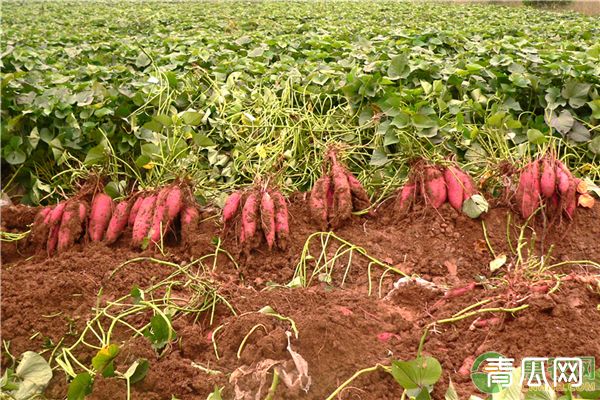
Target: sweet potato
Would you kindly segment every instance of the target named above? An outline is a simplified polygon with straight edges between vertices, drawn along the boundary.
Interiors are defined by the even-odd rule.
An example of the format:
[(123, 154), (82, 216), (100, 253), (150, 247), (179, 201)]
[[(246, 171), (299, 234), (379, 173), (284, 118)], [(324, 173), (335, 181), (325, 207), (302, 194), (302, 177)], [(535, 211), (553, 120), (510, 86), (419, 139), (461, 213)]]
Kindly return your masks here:
[(65, 208), (66, 208), (67, 202), (62, 202), (57, 204), (48, 215), (48, 225), (49, 229), (48, 238), (46, 244), (46, 248), (49, 255), (53, 255), (55, 251), (58, 243), (58, 237), (60, 225)]
[(80, 220), (82, 223), (82, 225), (84, 225), (87, 217), (88, 210), (88, 206), (86, 202), (84, 201), (80, 201), (79, 204), (79, 216)]
[[(160, 190), (157, 196), (153, 213), (151, 227), (148, 236), (152, 242), (158, 242), (161, 237), (161, 233), (164, 233), (166, 230), (166, 226), (168, 219), (167, 199), (170, 191), (172, 187), (165, 187)], [(162, 232), (160, 231), (162, 226)]]
[(116, 206), (109, 223), (104, 239), (109, 244), (116, 242), (117, 240), (123, 232), (128, 222), (130, 210), (132, 205), (130, 201), (124, 201), (121, 202)]
[(409, 181), (402, 189), (397, 197), (395, 208), (396, 212), (401, 214), (407, 212), (410, 208), (414, 202), (416, 197), (416, 190), (417, 188), (415, 183)]
[(462, 184), (463, 190), (463, 201), (468, 199), (477, 193), (476, 187), (472, 177), (464, 171), (460, 169), (457, 170), (457, 175), (460, 180)]
[(168, 217), (167, 226), (178, 216), (183, 206), (183, 194), (181, 188), (178, 185), (172, 186), (168, 193), (166, 200), (167, 214)]
[(366, 209), (370, 207), (370, 199), (367, 193), (364, 188), (360, 182), (351, 172), (346, 170), (346, 173), (352, 197), (352, 203), (354, 211), (358, 211)]
[(200, 214), (196, 206), (191, 204), (187, 204), (182, 207), (180, 218), (181, 226), (181, 239), (183, 243), (190, 244), (192, 236), (197, 230), (200, 218)]
[(337, 228), (341, 226), (343, 222), (350, 218), (352, 213), (352, 196), (345, 168), (340, 165), (334, 165), (332, 168), (332, 182), (334, 195), (333, 202), (333, 208), (331, 220), (331, 224), (333, 228)]
[(133, 227), (137, 214), (142, 203), (144, 199), (144, 197), (140, 196), (138, 196), (135, 200), (133, 204), (129, 213), (128, 221), (128, 225), (132, 227)]
[(553, 160), (546, 157), (542, 160), (541, 166), (542, 170), (540, 180), (540, 191), (542, 196), (547, 199), (551, 198), (555, 192), (556, 188), (556, 169)]
[(223, 209), (223, 218), (222, 216), (224, 226), (231, 220), (232, 220), (238, 211), (240, 206), (240, 203), (242, 198), (242, 194), (239, 190), (229, 195), (225, 202)]
[(555, 169), (556, 173), (556, 177), (557, 187), (559, 194), (565, 195), (569, 189), (570, 183), (572, 179), (572, 174), (568, 169), (561, 161), (557, 160)]
[(493, 318), (475, 320), (471, 325), (475, 328), (482, 328), (500, 325), (502, 323), (502, 319), (498, 317), (491, 317)]
[(289, 227), (288, 210), (286, 201), (282, 194), (278, 191), (274, 191), (271, 195), (274, 203), (275, 209), (275, 223), (276, 243), (278, 247), (282, 250), (286, 250), (289, 240)]
[(454, 288), (445, 293), (444, 298), (449, 299), (459, 297), (464, 295), (474, 290), (476, 286), (476, 282), (472, 282), (464, 286), (456, 288)]
[(49, 233), (46, 248), (47, 252), (49, 256), (53, 255), (56, 249), (58, 243), (59, 225), (54, 225), (56, 226), (51, 227)]
[(275, 209), (274, 202), (270, 194), (265, 190), (261, 197), (260, 210), (261, 227), (269, 249), (270, 251), (275, 243)]
[(63, 213), (58, 233), (57, 242), (57, 250), (59, 253), (64, 251), (73, 246), (76, 240), (78, 240), (82, 232), (82, 223), (80, 211), (80, 205), (79, 201), (73, 200), (74, 201), (69, 201)]
[(150, 195), (144, 199), (140, 206), (134, 222), (132, 233), (132, 244), (137, 247), (141, 246), (147, 236), (152, 224), (152, 218), (154, 213), (154, 209), (157, 197), (156, 195)]
[(313, 219), (318, 225), (320, 230), (326, 231), (328, 227), (328, 192), (331, 185), (329, 176), (325, 175), (316, 181), (311, 191), (309, 203), (310, 212)]
[(539, 164), (537, 160), (526, 165), (522, 171), (520, 177), (516, 196), (517, 202), (517, 206), (523, 218), (527, 219), (536, 211), (540, 204), (540, 183)]
[(463, 185), (459, 177), (457, 172), (458, 168), (451, 166), (444, 171), (444, 178), (447, 188), (447, 192), (448, 200), (452, 207), (458, 211), (462, 211), (463, 197), (464, 192), (463, 189)]
[(240, 239), (241, 243), (245, 244), (246, 248), (249, 249), (253, 248), (256, 244), (256, 240), (255, 235), (256, 235), (259, 217), (259, 211), (260, 203), (256, 193), (250, 193), (247, 197), (244, 205), (242, 209), (242, 225)]
[(576, 188), (577, 190), (577, 185), (574, 179), (570, 179), (569, 186), (567, 192), (561, 196), (562, 207), (564, 211), (568, 218), (572, 220), (576, 209), (577, 203), (577, 195)]
[(96, 242), (102, 240), (105, 232), (109, 224), (113, 209), (113, 202), (111, 197), (104, 193), (97, 193), (94, 197), (90, 214), (89, 228), (88, 229), (90, 239)]
[(428, 166), (425, 170), (425, 177), (423, 194), (425, 195), (426, 202), (430, 204), (436, 209), (442, 206), (447, 201), (447, 189), (444, 177), (439, 169), (433, 166)]

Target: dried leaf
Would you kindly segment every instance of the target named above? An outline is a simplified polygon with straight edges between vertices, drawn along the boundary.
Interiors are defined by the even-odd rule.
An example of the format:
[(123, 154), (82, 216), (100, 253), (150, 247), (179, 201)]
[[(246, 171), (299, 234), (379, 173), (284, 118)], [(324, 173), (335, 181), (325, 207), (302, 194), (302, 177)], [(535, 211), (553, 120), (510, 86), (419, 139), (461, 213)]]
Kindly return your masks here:
[(579, 196), (578, 201), (579, 206), (586, 208), (593, 208), (595, 203), (595, 199), (588, 193), (586, 193)]

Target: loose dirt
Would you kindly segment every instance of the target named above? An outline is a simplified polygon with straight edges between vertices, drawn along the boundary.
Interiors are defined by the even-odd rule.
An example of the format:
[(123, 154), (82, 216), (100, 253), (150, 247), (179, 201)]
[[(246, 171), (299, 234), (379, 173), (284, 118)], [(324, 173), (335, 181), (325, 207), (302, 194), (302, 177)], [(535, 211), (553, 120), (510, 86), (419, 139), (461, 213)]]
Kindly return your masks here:
[[(42, 352), (47, 359), (57, 347), (72, 345), (95, 313), (94, 308), (128, 294), (134, 286), (147, 289), (202, 256), (205, 269), (194, 268), (232, 307), (220, 302), (215, 310), (175, 316), (172, 321), (178, 337), (159, 354), (145, 338), (122, 326), (115, 330), (112, 341), (122, 348), (114, 363), (121, 373), (137, 358), (148, 358), (151, 367), (145, 379), (131, 387), (133, 399), (204, 399), (216, 387), (224, 387), (223, 398), (235, 398), (252, 400), (259, 389), (264, 399), (273, 375), (268, 369), (261, 386), (261, 367), (271, 362), (294, 371), (286, 332), (292, 332), (291, 323), (257, 311), (267, 306), (294, 321), (299, 337), (291, 336), (290, 345), (307, 363), (311, 384), (308, 391), (279, 384), (275, 398), (324, 399), (355, 372), (378, 364), (389, 365), (392, 360), (414, 358), (425, 328), (433, 322), (449, 318), (470, 305), (487, 299), (485, 306), (513, 308), (527, 304), (528, 308), (514, 313), (494, 312), (431, 326), (422, 352), (437, 358), (443, 366), (443, 378), (434, 388), (433, 398), (442, 399), (450, 377), (462, 396), (478, 393), (468, 376), (457, 371), (484, 351), (496, 351), (520, 361), (524, 356), (594, 356), (600, 363), (600, 289), (592, 274), (599, 273), (584, 263), (564, 264), (536, 277), (523, 271), (514, 252), (521, 222), (508, 208), (495, 207), (481, 220), (471, 220), (446, 205), (437, 211), (419, 210), (401, 219), (393, 214), (391, 205), (384, 203), (373, 217), (354, 217), (350, 223), (334, 232), (336, 236), (318, 235), (308, 213), (306, 199), (300, 194), (293, 196), (290, 203), (291, 238), (287, 251), (261, 249), (245, 257), (237, 242), (238, 225), (233, 224), (222, 233), (218, 216), (208, 210), (194, 237), (184, 245), (173, 235), (167, 238), (163, 253), (131, 248), (127, 233), (116, 244), (85, 243), (54, 257), (33, 253), (25, 240), (2, 244), (2, 339), (10, 343), (9, 350), (15, 357), (28, 350)], [(600, 261), (600, 205), (591, 210), (578, 209), (574, 221), (551, 226), (536, 220), (535, 230), (524, 229), (524, 235), (532, 244), (532, 257), (528, 258), (530, 246), (524, 247), (524, 259), (533, 262), (545, 254), (547, 265), (580, 260)], [(362, 375), (339, 394), (338, 399), (400, 399), (402, 390), (390, 375), (380, 370)], [(37, 210), (19, 206), (2, 209), (2, 230), (16, 232), (27, 230)], [(124, 380), (98, 377), (90, 399), (125, 399), (126, 389)], [(52, 400), (66, 397), (66, 376), (59, 367), (45, 395)], [(444, 290), (477, 282), (474, 289), (459, 297), (444, 299)], [(404, 284), (393, 286), (403, 276), (381, 264), (433, 283), (433, 289), (406, 279)], [(74, 351), (79, 360), (89, 365), (95, 350), (80, 345)], [(174, 285), (183, 306), (199, 289)], [(496, 273), (489, 270), (495, 255), (507, 254), (507, 261)], [(473, 321), (499, 316), (500, 324), (478, 329)], [(148, 323), (149, 314), (132, 315), (128, 322), (138, 328)], [(297, 287), (299, 273), (305, 265), (308, 287)], [(3, 351), (2, 368), (10, 366), (10, 357)], [(548, 288), (537, 292), (529, 288), (534, 284)], [(557, 281), (551, 277), (562, 278), (557, 290), (551, 291)], [(310, 277), (317, 264), (324, 268)], [(174, 264), (158, 263), (150, 257)], [(252, 371), (243, 377), (240, 371)]]

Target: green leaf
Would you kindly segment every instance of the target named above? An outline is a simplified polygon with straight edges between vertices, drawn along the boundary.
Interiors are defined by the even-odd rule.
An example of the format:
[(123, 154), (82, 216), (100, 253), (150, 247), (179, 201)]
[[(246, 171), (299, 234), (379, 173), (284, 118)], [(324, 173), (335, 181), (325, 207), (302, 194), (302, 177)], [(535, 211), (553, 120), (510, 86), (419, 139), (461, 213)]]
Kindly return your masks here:
[(197, 126), (201, 124), (203, 116), (204, 115), (200, 113), (195, 111), (187, 111), (182, 114), (182, 118), (185, 124), (193, 126)]
[(565, 109), (566, 110), (562, 110), (558, 116), (553, 112), (550, 117), (549, 126), (555, 129), (564, 136), (570, 131), (575, 121), (570, 111)]
[(588, 144), (588, 149), (593, 153), (597, 155), (600, 155), (600, 134), (597, 134), (593, 140)]
[(587, 127), (582, 124), (578, 121), (575, 121), (572, 128), (568, 134), (567, 133), (567, 138), (575, 142), (579, 143), (588, 142), (591, 138), (591, 133)]
[(441, 376), (442, 370), (440, 363), (433, 357), (420, 357), (410, 361), (392, 361), (392, 375), (399, 384), (404, 388), (408, 390), (411, 389), (423, 388), (426, 386), (434, 385), (438, 381)]
[(403, 128), (407, 127), (410, 123), (410, 116), (406, 113), (402, 111), (399, 113), (392, 119), (391, 124), (393, 126), (400, 129)]
[(215, 386), (214, 391), (211, 393), (209, 395), (206, 400), (222, 400), (221, 389)]
[(600, 99), (596, 99), (587, 103), (590, 108), (591, 108), (592, 112), (592, 117), (596, 119), (600, 119)]
[(475, 194), (463, 202), (462, 212), (469, 217), (474, 219), (479, 217), (483, 213), (487, 212), (489, 208), (489, 204), (484, 197), (478, 194)]
[(67, 400), (84, 400), (86, 396), (92, 393), (93, 384), (93, 380), (91, 376), (88, 372), (84, 372), (77, 375), (70, 383), (68, 387), (67, 396)]
[(388, 161), (388, 157), (386, 153), (382, 150), (378, 149), (374, 149), (371, 159), (369, 163), (370, 165), (375, 166), (381, 166), (387, 163)]
[(136, 383), (144, 379), (149, 369), (150, 364), (149, 364), (148, 360), (142, 358), (135, 361), (128, 369), (125, 373), (124, 377), (129, 380), (131, 384)]
[(578, 108), (584, 105), (588, 99), (588, 93), (592, 85), (588, 83), (582, 83), (575, 81), (571, 80), (566, 83), (561, 92), (562, 98), (568, 99), (570, 105), (574, 108)]
[(581, 398), (586, 399), (600, 399), (600, 367), (594, 371), (594, 379), (588, 378), (584, 378), (583, 383), (584, 387), (591, 389), (593, 387), (594, 389), (590, 391), (578, 391), (577, 393)]
[(160, 314), (156, 314), (151, 318), (150, 325), (145, 331), (144, 334), (151, 342), (154, 348), (161, 349), (170, 342), (172, 336), (172, 332), (169, 326), (169, 322)]
[(385, 146), (387, 146), (398, 143), (399, 141), (398, 135), (394, 129), (389, 129), (385, 134), (383, 144)]
[(388, 78), (392, 80), (396, 80), (401, 78), (405, 78), (409, 75), (410, 71), (408, 64), (408, 58), (406, 54), (402, 54), (396, 56), (391, 59), (390, 65), (387, 71)]
[(5, 155), (5, 161), (12, 165), (17, 165), (21, 164), (25, 162), (27, 158), (26, 154), (21, 150), (19, 149), (12, 149), (14, 150), (9, 150), (8, 154)]
[(533, 144), (538, 145), (542, 144), (546, 142), (546, 138), (544, 134), (540, 131), (536, 129), (528, 129), (527, 134), (528, 141)]
[(420, 114), (415, 114), (412, 118), (412, 125), (417, 128), (423, 129), (432, 128), (437, 126), (437, 122), (433, 119), (428, 117), (428, 116)]
[(143, 52), (140, 52), (135, 62), (135, 64), (138, 68), (142, 68), (147, 66), (151, 63), (151, 59)]
[(103, 373), (105, 369), (116, 358), (119, 353), (120, 349), (118, 345), (114, 344), (109, 344), (98, 351), (96, 355), (92, 359), (92, 365), (97, 372)]
[(84, 160), (84, 164), (88, 165), (92, 165), (100, 163), (106, 160), (109, 150), (107, 143), (104, 141), (96, 146), (89, 149)]

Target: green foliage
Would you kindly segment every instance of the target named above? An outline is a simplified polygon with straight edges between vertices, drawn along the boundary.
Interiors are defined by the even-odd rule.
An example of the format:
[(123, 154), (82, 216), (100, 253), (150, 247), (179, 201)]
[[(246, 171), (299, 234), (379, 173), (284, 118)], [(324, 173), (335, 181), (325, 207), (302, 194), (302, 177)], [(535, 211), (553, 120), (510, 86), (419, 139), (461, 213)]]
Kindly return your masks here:
[(413, 360), (407, 361), (392, 361), (391, 373), (394, 378), (407, 392), (410, 397), (421, 400), (430, 399), (430, 393), (433, 389), (433, 385), (440, 379), (442, 371), (440, 363), (434, 357), (418, 357)]
[(314, 148), (332, 140), (351, 146), (350, 167), (365, 170), (376, 185), (375, 170), (394, 177), (396, 168), (391, 161), (433, 151), (456, 153), (461, 159), (497, 131), (508, 149), (527, 143), (534, 149), (552, 136), (571, 144), (568, 150), (584, 163), (598, 157), (600, 35), (596, 18), (571, 13), (562, 15), (523, 8), (413, 4), (390, 2), (329, 3), (317, 8), (308, 3), (245, 3), (197, 2), (103, 3), (32, 2), (26, 7), (15, 1), (3, 2), (2, 107), (2, 165), (17, 176), (14, 182), (27, 188), (26, 202), (37, 202), (54, 194), (54, 185), (70, 186), (70, 174), (59, 175), (60, 171), (101, 168), (116, 184), (133, 176), (148, 186), (191, 173), (202, 186), (215, 189), (225, 184), (251, 182), (258, 171), (283, 170), (291, 189), (305, 189), (313, 182), (320, 156)]

